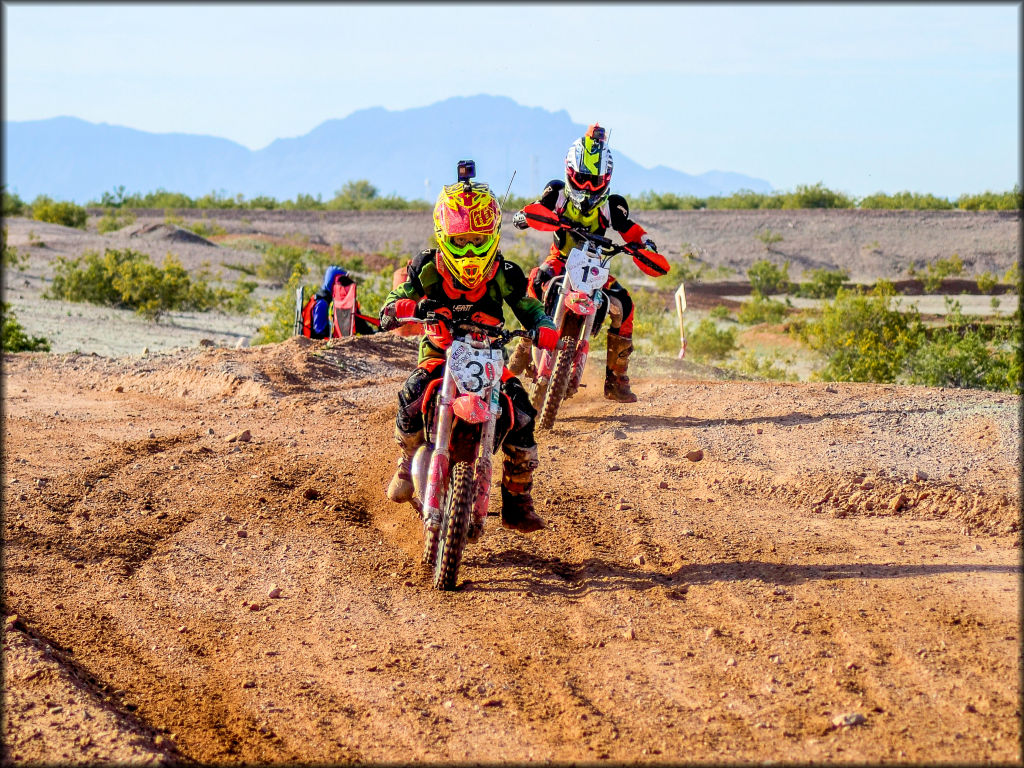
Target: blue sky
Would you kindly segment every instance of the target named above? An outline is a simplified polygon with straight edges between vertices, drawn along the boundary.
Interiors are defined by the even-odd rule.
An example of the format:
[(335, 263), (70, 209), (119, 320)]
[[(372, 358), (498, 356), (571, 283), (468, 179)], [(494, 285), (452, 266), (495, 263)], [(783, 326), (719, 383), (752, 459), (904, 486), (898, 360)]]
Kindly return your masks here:
[(324, 121), (375, 105), (397, 110), (479, 93), (509, 96), (523, 105), (566, 111), (579, 124), (598, 120), (612, 129), (612, 146), (645, 166), (665, 165), (693, 174), (719, 169), (766, 179), (778, 190), (818, 182), (855, 196), (909, 190), (954, 198), (962, 193), (1010, 189), (1020, 178), (1020, 4), (628, 4), (318, 3), (305, 5), (245, 4), (60, 4), (4, 2), (4, 118), (28, 120), (67, 115), (155, 132), (200, 133), (231, 139), (256, 150), (277, 138), (303, 135)]

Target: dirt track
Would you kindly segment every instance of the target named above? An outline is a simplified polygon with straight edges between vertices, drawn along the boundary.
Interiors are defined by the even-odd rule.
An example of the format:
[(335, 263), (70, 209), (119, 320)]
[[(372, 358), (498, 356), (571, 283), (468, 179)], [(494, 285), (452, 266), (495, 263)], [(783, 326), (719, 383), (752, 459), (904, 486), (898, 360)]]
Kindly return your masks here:
[[(597, 378), (567, 405), (553, 433), (542, 433), (536, 496), (550, 528), (526, 538), (492, 525), (467, 555), (461, 591), (433, 592), (419, 564), (419, 526), (410, 509), (383, 499), (394, 456), (390, 436), (397, 391), (415, 357), (407, 340), (375, 337), (316, 344), (300, 340), (254, 349), (185, 350), (141, 358), (23, 355), (4, 358), (5, 761), (396, 762), (644, 761), (1016, 762), (1020, 760), (1020, 398), (1001, 394), (904, 387), (636, 378), (637, 405), (615, 405), (598, 397)], [(226, 440), (248, 428), (252, 441)]]

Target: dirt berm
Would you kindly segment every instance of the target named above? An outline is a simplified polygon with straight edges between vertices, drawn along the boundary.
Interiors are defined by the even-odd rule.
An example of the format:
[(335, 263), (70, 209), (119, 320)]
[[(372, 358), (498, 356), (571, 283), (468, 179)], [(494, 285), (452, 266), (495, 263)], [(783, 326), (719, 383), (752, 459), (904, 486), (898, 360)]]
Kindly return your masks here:
[(527, 762), (1020, 762), (1020, 667), (1019, 398), (997, 393), (889, 386), (700, 380), (686, 375), (636, 377), (639, 404), (622, 406), (601, 399), (595, 364), (581, 393), (566, 404), (553, 432), (542, 432), (535, 495), (549, 528), (526, 537), (504, 530), (492, 518), (481, 542), (468, 549), (458, 592), (435, 592), (419, 563), (420, 527), (411, 510), (383, 497), (396, 453), (391, 438), (396, 392), (415, 361), (411, 341), (383, 336), (326, 343), (300, 340), (251, 349), (191, 349), (150, 356), (21, 355), (4, 358), (4, 762), (164, 763)]

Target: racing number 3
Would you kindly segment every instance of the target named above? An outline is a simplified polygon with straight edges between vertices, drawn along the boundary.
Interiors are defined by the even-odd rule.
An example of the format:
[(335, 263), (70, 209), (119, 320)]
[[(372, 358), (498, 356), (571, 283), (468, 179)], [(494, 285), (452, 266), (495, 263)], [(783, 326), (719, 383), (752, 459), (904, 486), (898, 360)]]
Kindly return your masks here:
[(466, 386), (470, 391), (475, 393), (481, 391), (484, 385), (483, 372), (484, 369), (482, 363), (477, 360), (470, 360), (465, 367), (467, 370), (472, 371), (471, 376), (474, 386)]

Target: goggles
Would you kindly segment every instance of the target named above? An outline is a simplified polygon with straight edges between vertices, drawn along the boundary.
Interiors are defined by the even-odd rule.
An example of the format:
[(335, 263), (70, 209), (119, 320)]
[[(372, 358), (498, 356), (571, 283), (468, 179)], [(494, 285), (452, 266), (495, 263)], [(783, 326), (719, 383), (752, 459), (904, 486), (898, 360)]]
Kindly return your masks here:
[(575, 187), (593, 192), (598, 192), (606, 188), (610, 180), (610, 174), (599, 175), (580, 173), (568, 168), (568, 175), (570, 180)]
[(457, 258), (478, 257), (486, 256), (491, 249), (496, 238), (495, 236), (488, 236), (480, 243), (468, 242), (460, 246), (455, 243), (454, 240), (456, 236), (446, 238), (445, 243), (445, 247), (453, 257)]

